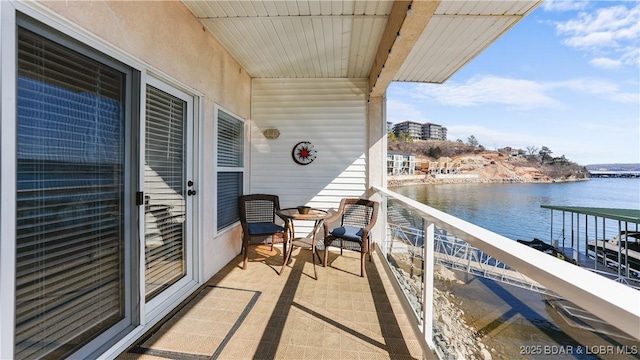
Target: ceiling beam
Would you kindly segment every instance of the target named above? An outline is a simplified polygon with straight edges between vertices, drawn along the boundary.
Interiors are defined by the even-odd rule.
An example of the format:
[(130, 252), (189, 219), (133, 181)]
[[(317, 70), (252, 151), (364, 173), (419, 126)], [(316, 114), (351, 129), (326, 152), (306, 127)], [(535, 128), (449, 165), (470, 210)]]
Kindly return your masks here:
[(411, 50), (427, 26), (439, 4), (440, 0), (416, 0), (414, 1), (396, 1), (393, 6), (377, 51), (369, 76), (370, 96), (382, 96), (398, 71), (407, 58)]

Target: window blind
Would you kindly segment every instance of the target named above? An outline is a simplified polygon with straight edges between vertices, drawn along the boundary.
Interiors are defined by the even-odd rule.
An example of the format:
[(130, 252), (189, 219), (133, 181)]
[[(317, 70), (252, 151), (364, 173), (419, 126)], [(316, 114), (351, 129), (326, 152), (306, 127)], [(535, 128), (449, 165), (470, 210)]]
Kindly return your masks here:
[(124, 134), (123, 105), (125, 74), (60, 45), (24, 28), (18, 28), (17, 135), (17, 218), (15, 358), (64, 358), (124, 317), (124, 284), (123, 271), (124, 239), (123, 203), (124, 185)]
[(218, 229), (224, 228), (239, 220), (238, 198), (243, 192), (242, 186), (243, 174), (242, 172), (218, 172), (217, 178), (218, 186), (217, 196), (218, 202), (217, 221)]
[(186, 213), (186, 203), (184, 197), (185, 172), (184, 165), (184, 129), (186, 114), (186, 102), (152, 86), (147, 86), (146, 110), (145, 179), (145, 258), (146, 268), (145, 272), (146, 296), (148, 300), (168, 287), (184, 276), (186, 270), (184, 252), (184, 224)]
[(218, 112), (218, 167), (242, 167), (243, 163), (244, 129), (244, 123), (228, 114), (220, 110)]
[(217, 137), (218, 141), (217, 150), (218, 148), (217, 163), (218, 167), (217, 184), (217, 226), (218, 230), (222, 229), (230, 225), (239, 220), (239, 213), (237, 201), (238, 197), (243, 194), (244, 152), (244, 122), (237, 118), (221, 110), (218, 110), (218, 132)]

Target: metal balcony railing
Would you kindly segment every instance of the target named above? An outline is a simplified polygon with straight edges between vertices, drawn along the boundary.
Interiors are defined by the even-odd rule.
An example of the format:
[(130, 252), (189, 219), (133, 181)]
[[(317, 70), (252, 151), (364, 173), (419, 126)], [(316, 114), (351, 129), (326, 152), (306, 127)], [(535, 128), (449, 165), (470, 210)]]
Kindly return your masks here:
[[(580, 339), (573, 339), (565, 345), (560, 338), (557, 343), (536, 343), (526, 340), (512, 344), (518, 355), (532, 355), (540, 349), (540, 355), (553, 355), (554, 351), (571, 355), (605, 349), (613, 354), (638, 355), (637, 342), (640, 338), (640, 293), (637, 289), (549, 255), (425, 205), (384, 188), (373, 187), (370, 198), (381, 203), (378, 230), (385, 234), (377, 237), (377, 253), (384, 261), (388, 275), (394, 280), (394, 287), (404, 301), (407, 314), (413, 314), (414, 329), (424, 340), (423, 346), (427, 352), (434, 352), (441, 358), (472, 357), (491, 350), (476, 340), (498, 324), (482, 324), (483, 318), (489, 318), (479, 305), (474, 318), (480, 329), (465, 324), (463, 310), (457, 307), (462, 300), (455, 297), (453, 283), (473, 282), (468, 278), (480, 278), (487, 282), (498, 283), (515, 291), (536, 293), (537, 298), (541, 297), (571, 325), (590, 331), (605, 334), (601, 339), (616, 339), (611, 346), (598, 343), (580, 343)], [(479, 303), (492, 295), (490, 291), (474, 294)], [(465, 301), (475, 302), (473, 295)], [(506, 301), (519, 302), (515, 298)]]

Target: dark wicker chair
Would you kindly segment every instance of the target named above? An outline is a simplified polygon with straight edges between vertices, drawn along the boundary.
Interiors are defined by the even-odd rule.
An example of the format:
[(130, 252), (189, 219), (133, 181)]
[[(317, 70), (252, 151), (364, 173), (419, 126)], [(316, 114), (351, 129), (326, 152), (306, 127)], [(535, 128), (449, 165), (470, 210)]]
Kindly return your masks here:
[(280, 221), (276, 222), (276, 212), (280, 210), (279, 199), (278, 195), (262, 194), (239, 195), (238, 202), (238, 206), (240, 214), (240, 221), (242, 228), (242, 252), (244, 255), (243, 266), (243, 270), (246, 269), (248, 256), (248, 245), (258, 245), (267, 243), (271, 243), (271, 251), (274, 243), (282, 243), (286, 244), (286, 232), (284, 227)]
[[(344, 249), (361, 252), (361, 272), (360, 276), (364, 277), (364, 262), (365, 254), (369, 254), (369, 261), (371, 261), (371, 246), (370, 231), (376, 222), (377, 218), (379, 204), (374, 201), (356, 198), (343, 198), (337, 213), (333, 216), (325, 221), (324, 226), (324, 243), (325, 247), (324, 256), (324, 261), (325, 267), (328, 263), (328, 246), (339, 247), (341, 256)], [(333, 227), (331, 226), (339, 220), (339, 226)]]

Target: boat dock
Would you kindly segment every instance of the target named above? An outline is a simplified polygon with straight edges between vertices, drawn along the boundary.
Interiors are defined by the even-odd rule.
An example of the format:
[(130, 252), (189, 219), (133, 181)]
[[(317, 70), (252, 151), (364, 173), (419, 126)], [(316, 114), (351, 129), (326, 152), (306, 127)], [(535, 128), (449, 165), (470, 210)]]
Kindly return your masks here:
[[(562, 249), (584, 267), (622, 283), (635, 284), (635, 288), (640, 288), (640, 253), (624, 247), (627, 245), (616, 246), (613, 256), (605, 256), (606, 247), (602, 245), (617, 236), (640, 231), (640, 210), (626, 209), (542, 205), (540, 205), (541, 207), (551, 210), (551, 233), (550, 237), (555, 246)], [(590, 246), (597, 251), (589, 250)], [(558, 212), (561, 216), (558, 220)]]

